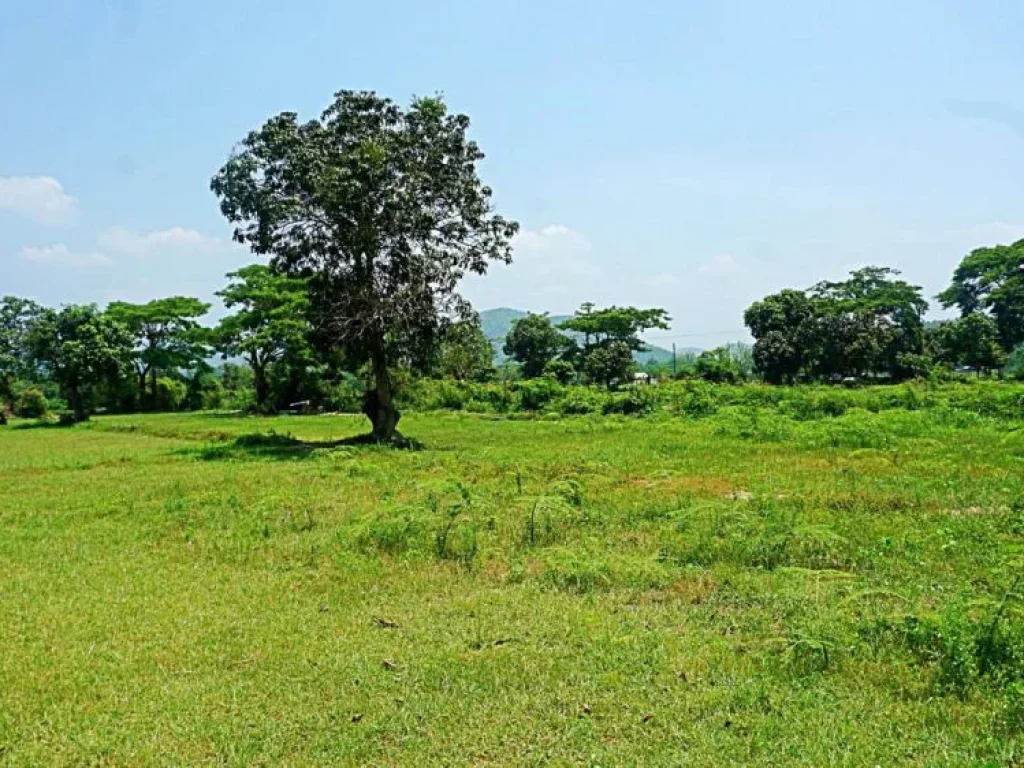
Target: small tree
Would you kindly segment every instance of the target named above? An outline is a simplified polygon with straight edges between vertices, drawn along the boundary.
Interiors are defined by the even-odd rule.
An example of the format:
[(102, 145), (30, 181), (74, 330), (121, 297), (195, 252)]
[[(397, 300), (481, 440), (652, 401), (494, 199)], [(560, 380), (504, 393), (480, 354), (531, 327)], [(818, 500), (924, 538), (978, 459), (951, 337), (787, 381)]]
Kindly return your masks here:
[(30, 378), (33, 372), (28, 341), (31, 329), (43, 312), (43, 308), (33, 301), (12, 296), (5, 296), (0, 301), (0, 411), (4, 410), (4, 404), (13, 405), (15, 394), (14, 382), (20, 378)]
[(972, 312), (954, 321), (943, 323), (937, 331), (937, 338), (940, 358), (949, 363), (975, 368), (979, 373), (999, 368), (1006, 362), (1006, 356), (999, 343), (999, 328), (994, 320), (980, 312)]
[(34, 360), (45, 369), (58, 385), (72, 412), (75, 421), (87, 421), (95, 389), (106, 380), (114, 379), (124, 370), (132, 356), (133, 338), (129, 330), (108, 315), (101, 313), (95, 305), (70, 305), (58, 310), (46, 309), (32, 328), (29, 344)]
[(630, 347), (626, 342), (619, 340), (614, 340), (593, 348), (584, 360), (584, 371), (592, 381), (601, 383), (610, 388), (622, 383), (629, 381), (636, 367)]
[(666, 311), (660, 308), (612, 307), (601, 309), (595, 309), (593, 304), (588, 302), (583, 304), (573, 317), (561, 323), (558, 328), (578, 334), (583, 337), (582, 355), (585, 359), (593, 349), (614, 342), (625, 344), (632, 352), (645, 351), (647, 347), (640, 336), (643, 332), (653, 329), (668, 329), (669, 318)]
[(718, 383), (735, 383), (742, 378), (740, 367), (729, 347), (722, 347), (702, 352), (697, 358), (694, 366), (696, 375), (705, 380)]
[(527, 378), (536, 378), (542, 374), (546, 365), (560, 355), (570, 344), (569, 340), (553, 326), (547, 314), (538, 314), (530, 313), (514, 321), (506, 338), (503, 349), (504, 353), (521, 364), (523, 376)]
[(215, 348), (225, 357), (242, 356), (253, 371), (256, 406), (261, 411), (266, 409), (269, 395), (268, 368), (291, 352), (293, 359), (307, 356), (309, 326), (306, 319), (309, 307), (307, 281), (274, 273), (270, 268), (258, 264), (245, 267), (228, 275), (232, 282), (218, 294), (229, 309), (237, 309), (235, 313), (222, 319), (212, 334)]
[(440, 375), (462, 381), (471, 380), (483, 381), (492, 378), (494, 371), (493, 359), (494, 350), (490, 342), (484, 334), (477, 316), (453, 323), (445, 330), (439, 350), (436, 370)]
[(572, 363), (567, 360), (552, 360), (546, 364), (543, 371), (543, 375), (547, 377), (553, 378), (561, 384), (566, 385), (572, 382), (576, 376), (576, 370)]
[(371, 365), (373, 383), (363, 404), (377, 441), (396, 440), (400, 414), (394, 403), (393, 367), (401, 363), (422, 371), (433, 361), (446, 318), (468, 316), (469, 308), (456, 289), (466, 273), (485, 274), (491, 260), (511, 261), (511, 240), (518, 226), (491, 211), (491, 190), (478, 178), (476, 164), (484, 155), (467, 136), (469, 117), (450, 114), (441, 97), (416, 98), (408, 109), (372, 92), (340, 91), (321, 117), (301, 124), (295, 113), (281, 113), (247, 136), (225, 166), (214, 177), (210, 186), (220, 199), (223, 215), (238, 225), (233, 236), (259, 254), (273, 256), (275, 266), (287, 274), (311, 277), (311, 295), (318, 335), (333, 347), (340, 346), (354, 363)]
[(206, 355), (206, 348), (202, 345), (197, 319), (206, 314), (210, 305), (195, 298), (175, 296), (154, 300), (144, 304), (135, 304), (124, 302), (112, 302), (107, 309), (108, 314), (127, 328), (134, 336), (136, 348), (133, 359), (138, 382), (140, 400), (145, 398), (147, 376), (149, 379), (149, 404), (155, 408), (158, 398), (157, 373), (189, 367)]

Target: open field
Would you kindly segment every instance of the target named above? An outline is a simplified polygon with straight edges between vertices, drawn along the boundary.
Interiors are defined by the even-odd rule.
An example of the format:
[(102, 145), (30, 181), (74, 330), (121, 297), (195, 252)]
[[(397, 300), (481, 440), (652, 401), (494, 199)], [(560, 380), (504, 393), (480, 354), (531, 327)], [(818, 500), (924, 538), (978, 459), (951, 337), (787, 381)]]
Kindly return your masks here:
[(402, 430), (426, 445), (421, 452), (323, 445), (364, 431), (365, 420), (350, 416), (253, 418), (206, 414), (102, 417), (68, 430), (15, 424), (0, 434), (0, 765), (292, 764), (1003, 765), (1021, 760), (1020, 734), (1024, 728), (1024, 624), (1017, 598), (1024, 530), (1024, 434), (1015, 422), (947, 409), (860, 411), (802, 421), (771, 411), (729, 407), (705, 418), (598, 416), (517, 420), (470, 414), (408, 415)]

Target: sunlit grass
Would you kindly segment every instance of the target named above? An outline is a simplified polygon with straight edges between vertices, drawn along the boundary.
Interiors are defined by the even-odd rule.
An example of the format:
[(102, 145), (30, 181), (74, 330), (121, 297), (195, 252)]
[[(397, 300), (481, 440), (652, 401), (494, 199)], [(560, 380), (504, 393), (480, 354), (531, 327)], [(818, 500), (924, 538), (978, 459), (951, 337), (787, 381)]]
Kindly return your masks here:
[[(850, 412), (840, 417), (796, 422), (773, 411), (727, 408), (706, 419), (594, 417), (507, 420), (471, 415), (407, 415), (401, 429), (425, 445), (419, 452), (335, 445), (365, 430), (364, 420), (349, 416), (249, 418), (207, 414), (102, 417), (73, 429), (2, 429), (0, 435), (0, 761), (15, 765), (82, 764), (695, 764), (1004, 764), (1017, 754), (1024, 709), (1014, 656), (1020, 623), (1014, 589), (1024, 531), (1024, 451), (1010, 423), (935, 411)], [(993, 624), (999, 647), (983, 645)]]

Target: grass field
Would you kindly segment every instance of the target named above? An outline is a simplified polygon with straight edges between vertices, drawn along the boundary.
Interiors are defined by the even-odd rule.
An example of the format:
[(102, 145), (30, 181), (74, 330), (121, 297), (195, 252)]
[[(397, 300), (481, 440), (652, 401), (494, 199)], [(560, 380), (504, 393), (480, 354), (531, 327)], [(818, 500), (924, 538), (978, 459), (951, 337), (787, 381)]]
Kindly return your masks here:
[(591, 765), (1005, 765), (1020, 761), (1024, 710), (1024, 625), (1017, 597), (1024, 529), (1024, 435), (1013, 423), (947, 410), (864, 412), (800, 421), (767, 411), (728, 407), (704, 419), (589, 417), (512, 420), (465, 414), (408, 415), (401, 427), (425, 449), (400, 451), (330, 444), (365, 430), (362, 418), (342, 416), (260, 419), (221, 415), (109, 416), (69, 429), (14, 424), (0, 432), (0, 765), (112, 764)]

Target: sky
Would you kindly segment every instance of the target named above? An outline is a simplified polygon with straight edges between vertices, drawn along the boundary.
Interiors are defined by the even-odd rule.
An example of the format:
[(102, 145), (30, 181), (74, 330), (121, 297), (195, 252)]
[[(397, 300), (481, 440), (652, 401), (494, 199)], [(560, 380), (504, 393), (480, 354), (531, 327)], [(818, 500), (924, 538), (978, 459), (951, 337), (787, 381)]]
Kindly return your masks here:
[(479, 310), (501, 306), (565, 314), (585, 301), (665, 307), (673, 327), (650, 338), (704, 348), (746, 337), (741, 313), (753, 300), (785, 287), (801, 288), (870, 263), (897, 267), (930, 297), (944, 287), (954, 266), (970, 249), (1024, 238), (1024, 46), (1024, 4), (1014, 0), (863, 0), (859, 2), (728, 0), (591, 0), (314, 2), (103, 0), (0, 0), (0, 293), (31, 297), (44, 303), (139, 301), (180, 293), (212, 300), (226, 273), (256, 259), (231, 240), (208, 181), (244, 134), (281, 110), (315, 118), (339, 89), (371, 89), (407, 104), (415, 95), (443, 94), (452, 109), (471, 116), (471, 134), (488, 156), (478, 167), (500, 213), (521, 223), (513, 264), (467, 282), (463, 290)]

